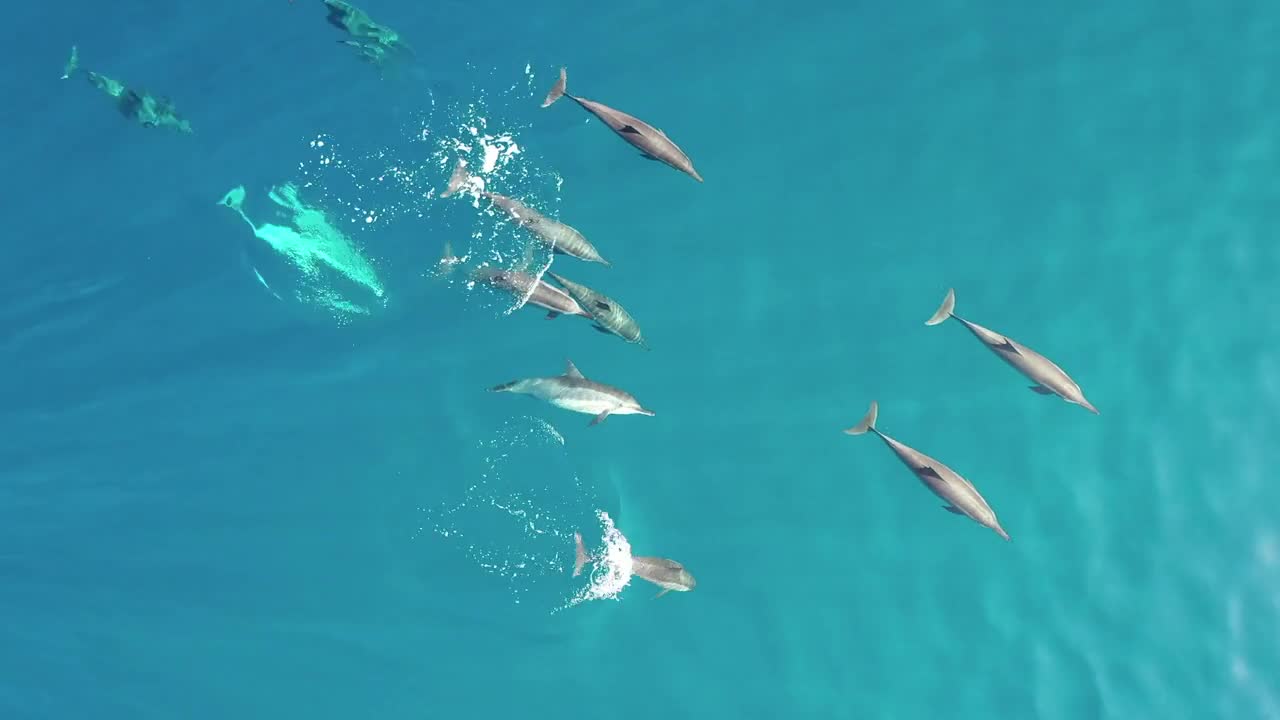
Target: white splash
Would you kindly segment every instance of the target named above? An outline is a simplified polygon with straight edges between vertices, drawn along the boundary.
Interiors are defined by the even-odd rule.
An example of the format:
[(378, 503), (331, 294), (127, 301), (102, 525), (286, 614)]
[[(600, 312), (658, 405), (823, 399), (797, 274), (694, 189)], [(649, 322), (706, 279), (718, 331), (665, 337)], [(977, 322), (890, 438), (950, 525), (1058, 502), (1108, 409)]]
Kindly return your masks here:
[(615, 599), (630, 582), (633, 575), (633, 565), (631, 547), (625, 537), (615, 526), (610, 516), (604, 510), (597, 510), (596, 514), (603, 528), (602, 547), (598, 549), (594, 547), (587, 547), (591, 560), (588, 585), (575, 593), (561, 610), (592, 600), (605, 599)]

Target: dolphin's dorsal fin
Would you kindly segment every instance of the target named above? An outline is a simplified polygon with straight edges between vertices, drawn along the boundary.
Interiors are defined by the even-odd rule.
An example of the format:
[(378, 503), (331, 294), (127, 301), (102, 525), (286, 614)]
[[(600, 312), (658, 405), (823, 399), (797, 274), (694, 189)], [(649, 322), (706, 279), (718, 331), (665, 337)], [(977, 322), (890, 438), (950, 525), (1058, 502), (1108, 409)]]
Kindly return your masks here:
[(931, 466), (923, 466), (920, 471), (923, 474), (941, 481), (945, 482), (945, 479)]
[(639, 130), (633, 126), (628, 124), (623, 127), (618, 131), (622, 133), (635, 134), (641, 134)]
[(1019, 354), (1017, 349), (1007, 337), (1001, 336), (1002, 341), (996, 345), (996, 348), (1002, 351), (1015, 354)]
[(566, 369), (565, 376), (573, 378), (585, 379), (584, 375), (581, 373), (571, 360), (566, 360)]

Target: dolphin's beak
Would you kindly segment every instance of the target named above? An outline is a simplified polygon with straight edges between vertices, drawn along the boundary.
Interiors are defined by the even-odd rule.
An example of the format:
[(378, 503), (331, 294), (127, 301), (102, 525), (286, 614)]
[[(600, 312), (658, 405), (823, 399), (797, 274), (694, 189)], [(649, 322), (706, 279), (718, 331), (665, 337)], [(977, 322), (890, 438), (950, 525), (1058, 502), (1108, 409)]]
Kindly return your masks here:
[(1096, 415), (1100, 414), (1098, 410), (1086, 399), (1082, 398), (1080, 404), (1083, 407)]
[(637, 413), (642, 415), (649, 416), (654, 416), (657, 414), (653, 411), (642, 407), (637, 410)]
[(1007, 532), (1001, 527), (998, 524), (994, 529), (996, 533), (1000, 535), (1003, 539), (1007, 541), (1011, 541), (1011, 539)]

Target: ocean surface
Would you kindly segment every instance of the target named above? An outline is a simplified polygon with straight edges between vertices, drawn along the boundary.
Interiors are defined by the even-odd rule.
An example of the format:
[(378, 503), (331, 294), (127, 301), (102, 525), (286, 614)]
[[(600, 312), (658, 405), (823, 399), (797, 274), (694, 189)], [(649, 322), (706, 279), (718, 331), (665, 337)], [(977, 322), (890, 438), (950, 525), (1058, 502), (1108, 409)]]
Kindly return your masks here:
[[(361, 60), (316, 0), (11, 4), (1, 77), (5, 220), (0, 302), (0, 719), (479, 718), (1280, 719), (1280, 354), (1280, 129), (1280, 5), (1260, 0), (867, 3), (362, 1), (360, 8), (400, 33), (413, 51), (381, 68)], [(640, 323), (650, 351), (471, 284), (463, 270), (439, 271), (446, 242), (464, 266), (551, 270), (616, 298)], [(878, 401), (879, 429), (958, 470), (984, 494), (1012, 541), (950, 512), (874, 437), (841, 434)], [(952, 287), (958, 313), (1042, 352), (1071, 373), (1100, 414), (1028, 391), (1028, 383), (955, 323), (923, 325)], [(460, 158), (483, 182), (581, 230), (613, 267), (545, 253), (473, 193), (439, 197)], [(567, 360), (657, 412), (592, 420), (524, 396), (485, 392), (499, 382), (564, 373)], [(704, 183), (645, 159), (570, 100), (539, 108), (562, 65), (571, 91), (631, 113), (662, 129), (692, 157)], [(195, 133), (137, 125), (85, 79), (87, 69), (169, 98)], [(678, 559), (698, 579), (695, 590), (654, 599), (657, 587), (628, 574), (629, 552)], [(573, 578), (573, 532), (581, 531), (600, 559)], [(81, 70), (59, 79), (73, 43)]]

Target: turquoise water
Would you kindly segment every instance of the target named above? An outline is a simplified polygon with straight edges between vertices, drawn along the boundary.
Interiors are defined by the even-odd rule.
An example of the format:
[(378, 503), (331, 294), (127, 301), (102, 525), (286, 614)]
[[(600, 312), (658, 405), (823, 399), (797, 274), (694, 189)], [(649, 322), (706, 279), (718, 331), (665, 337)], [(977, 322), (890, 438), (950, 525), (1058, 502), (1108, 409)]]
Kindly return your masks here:
[[(1262, 2), (857, 5), (644, 4), (469, 5), (368, 0), (361, 6), (412, 43), (416, 58), (380, 74), (340, 44), (318, 1), (24, 6), (5, 15), (21, 33), (0, 76), (7, 155), (0, 509), (0, 718), (451, 717), (1010, 718), (1280, 718), (1280, 490), (1266, 475), (1276, 462), (1277, 264), (1276, 7)], [(642, 325), (651, 353), (595, 332), (577, 317), (552, 319), (430, 274), (446, 240), (476, 258), (523, 261), (521, 238), (463, 200), (438, 200), (462, 139), (481, 162), (484, 133), (519, 145), (489, 181), (579, 228), (614, 263), (612, 269), (556, 258), (553, 269), (619, 299)], [(266, 193), (290, 181), (332, 220), (376, 275), (383, 297), (324, 263), (309, 277), (217, 201), (242, 184), (251, 222), (287, 224)], [(595, 512), (605, 510), (637, 552), (679, 559), (699, 580), (696, 590), (652, 600), (656, 588), (636, 579), (617, 596), (573, 604), (572, 531), (600, 534)], [(883, 431), (949, 464), (983, 491), (1013, 542), (947, 512), (878, 441), (843, 435), (875, 399)], [(1100, 416), (1038, 394), (957, 325), (923, 326), (951, 286), (959, 313), (1045, 353), (1077, 379)], [(568, 357), (589, 377), (627, 388), (658, 415), (591, 419), (486, 388), (513, 378), (558, 374)], [(647, 161), (571, 103), (537, 107), (562, 64), (571, 89), (660, 126), (694, 161), (706, 184)], [(196, 130), (189, 136), (132, 125), (80, 76), (57, 79), (72, 42), (86, 67), (171, 97)]]

